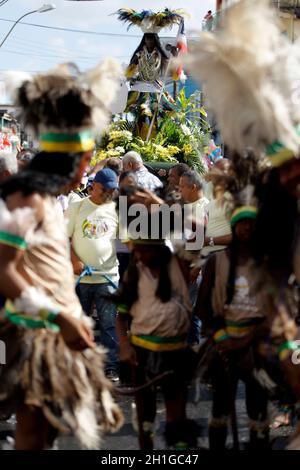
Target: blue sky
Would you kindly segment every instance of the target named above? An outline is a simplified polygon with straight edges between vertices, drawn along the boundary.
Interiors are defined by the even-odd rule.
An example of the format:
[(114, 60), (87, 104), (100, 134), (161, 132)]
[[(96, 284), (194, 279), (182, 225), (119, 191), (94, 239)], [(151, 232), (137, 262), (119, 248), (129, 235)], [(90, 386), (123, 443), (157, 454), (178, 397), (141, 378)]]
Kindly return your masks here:
[[(82, 33), (78, 33), (47, 29), (26, 25), (18, 24), (0, 50), (0, 72), (6, 70), (21, 70), (35, 72), (49, 69), (58, 63), (68, 61), (75, 61), (82, 70), (91, 67), (106, 57), (114, 57), (122, 63), (127, 63), (138, 44), (142, 33), (138, 28), (132, 27), (127, 34), (126, 26), (120, 23), (115, 16), (110, 16), (119, 8), (128, 7), (140, 10), (145, 9), (160, 10), (165, 7), (174, 8), (183, 8), (191, 16), (186, 19), (186, 33), (195, 36), (195, 32), (201, 28), (201, 24), (204, 14), (211, 8), (214, 12), (215, 0), (113, 0), (93, 1), (41, 0), (8, 0), (0, 9), (0, 42), (13, 24), (2, 20), (5, 19), (16, 20), (25, 13), (37, 9), (45, 3), (52, 3), (56, 4), (56, 9), (46, 13), (36, 13), (27, 17), (22, 21), (49, 26), (107, 33), (124, 34), (124, 37), (112, 37)], [(177, 31), (175, 27), (171, 32), (167, 30), (162, 31), (159, 35), (176, 36)], [(140, 37), (130, 37), (132, 35)]]

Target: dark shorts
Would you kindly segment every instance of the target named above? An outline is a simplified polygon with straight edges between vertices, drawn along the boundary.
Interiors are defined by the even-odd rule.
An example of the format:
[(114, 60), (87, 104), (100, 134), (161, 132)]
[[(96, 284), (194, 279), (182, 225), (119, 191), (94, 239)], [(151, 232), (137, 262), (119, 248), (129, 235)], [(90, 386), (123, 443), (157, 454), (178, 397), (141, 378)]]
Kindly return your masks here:
[(138, 364), (137, 369), (137, 377), (138, 385), (142, 385), (145, 383), (166, 372), (171, 372), (155, 384), (161, 386), (163, 392), (166, 397), (170, 399), (177, 393), (179, 389), (186, 388), (188, 381), (187, 364), (189, 353), (189, 349), (182, 349), (174, 351), (168, 351), (156, 352), (140, 347), (134, 346), (136, 351)]

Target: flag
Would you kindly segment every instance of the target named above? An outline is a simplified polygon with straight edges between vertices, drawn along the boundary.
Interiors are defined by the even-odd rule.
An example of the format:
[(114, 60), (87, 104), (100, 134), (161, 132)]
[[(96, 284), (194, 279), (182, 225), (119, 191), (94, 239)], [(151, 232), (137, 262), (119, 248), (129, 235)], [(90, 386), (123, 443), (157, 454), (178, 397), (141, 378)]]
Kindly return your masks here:
[[(176, 47), (178, 52), (177, 56), (179, 57), (187, 53), (188, 48), (187, 47), (187, 39), (185, 33), (184, 20), (182, 19), (181, 23), (180, 23), (178, 32), (177, 39)], [(183, 68), (180, 64), (176, 70), (175, 70), (173, 74), (173, 78), (174, 80), (178, 80), (184, 76)]]

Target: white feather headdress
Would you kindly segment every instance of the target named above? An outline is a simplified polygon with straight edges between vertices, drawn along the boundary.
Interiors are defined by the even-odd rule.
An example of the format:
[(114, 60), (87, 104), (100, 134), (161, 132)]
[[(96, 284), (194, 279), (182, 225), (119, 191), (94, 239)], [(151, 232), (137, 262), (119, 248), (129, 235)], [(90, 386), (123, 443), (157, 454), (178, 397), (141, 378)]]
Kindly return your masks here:
[[(275, 10), (269, 7), (269, 0), (261, 0), (254, 2), (250, 0), (242, 0), (226, 11), (221, 30), (214, 33), (202, 33), (197, 44), (187, 60), (187, 66), (196, 79), (202, 82), (211, 108), (215, 115), (221, 130), (224, 141), (232, 150), (242, 154), (246, 146), (250, 147), (258, 153), (264, 152), (267, 145), (279, 140), (286, 148), (297, 154), (300, 147), (300, 140), (295, 129), (295, 121), (299, 121), (300, 113), (291, 103), (289, 92), (292, 86), (287, 66), (279, 73), (280, 66), (279, 57), (283, 57), (290, 47), (280, 31)], [(295, 58), (294, 65), (298, 69), (298, 62)], [(289, 86), (283, 89), (288, 81)]]
[(62, 132), (69, 133), (76, 132), (86, 129), (91, 129), (97, 131), (102, 131), (107, 123), (110, 114), (109, 105), (113, 100), (116, 93), (119, 88), (119, 83), (122, 78), (123, 73), (120, 65), (111, 58), (82, 74), (75, 64), (62, 64), (47, 72), (32, 76), (25, 76), (16, 72), (6, 74), (6, 80), (10, 87), (10, 91), (15, 103), (19, 107), (23, 121), (39, 134), (43, 132)]

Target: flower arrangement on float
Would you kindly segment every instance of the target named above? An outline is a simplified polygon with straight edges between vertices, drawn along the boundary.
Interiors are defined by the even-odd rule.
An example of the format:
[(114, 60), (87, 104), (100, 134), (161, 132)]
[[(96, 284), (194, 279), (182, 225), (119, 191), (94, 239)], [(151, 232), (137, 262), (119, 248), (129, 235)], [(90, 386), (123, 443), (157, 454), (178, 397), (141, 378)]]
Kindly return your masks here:
[(210, 146), (211, 137), (210, 128), (207, 119), (207, 114), (204, 107), (198, 105), (199, 101), (199, 94), (196, 93), (186, 98), (184, 87), (178, 95), (174, 112), (166, 114), (160, 121), (155, 134), (147, 141), (138, 136), (135, 130), (135, 120), (125, 119), (116, 117), (109, 127), (107, 132), (103, 135), (92, 161), (92, 166), (96, 165), (99, 161), (112, 157), (121, 157), (127, 152), (131, 150), (138, 151), (145, 162), (160, 162), (175, 163), (184, 162), (201, 173), (204, 173), (207, 167), (206, 160), (206, 155)]

